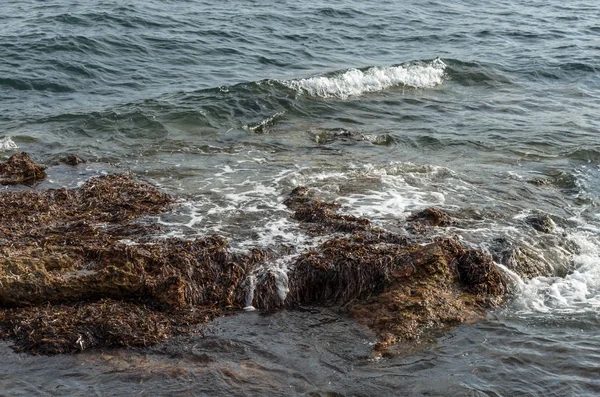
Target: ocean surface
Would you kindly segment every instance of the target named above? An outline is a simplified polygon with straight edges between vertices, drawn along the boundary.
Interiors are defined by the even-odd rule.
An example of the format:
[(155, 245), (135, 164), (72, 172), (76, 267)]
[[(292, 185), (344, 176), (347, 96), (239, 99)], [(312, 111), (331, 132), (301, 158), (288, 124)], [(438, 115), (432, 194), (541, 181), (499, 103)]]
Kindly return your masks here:
[[(157, 220), (171, 236), (190, 237), (212, 233), (227, 236), (234, 248), (294, 246), (299, 252), (318, 243), (300, 230), (281, 201), (294, 186), (305, 185), (322, 198), (343, 204), (346, 212), (369, 218), (384, 228), (400, 224), (411, 212), (435, 205), (462, 219), (461, 226), (443, 232), (457, 235), (465, 244), (496, 254), (508, 246), (552, 270), (547, 276), (523, 280), (499, 262), (514, 290), (509, 302), (480, 323), (463, 325), (434, 341), (392, 358), (374, 359), (370, 354), (375, 335), (327, 309), (266, 315), (251, 311), (215, 322), (204, 335), (185, 338), (145, 351), (84, 352), (76, 356), (36, 357), (13, 354), (8, 342), (0, 344), (0, 396), (221, 395), (400, 396), (593, 396), (600, 395), (600, 66), (600, 3), (596, 1), (512, 0), (490, 3), (470, 0), (365, 2), (356, 0), (312, 1), (56, 0), (3, 0), (0, 5), (0, 159), (25, 150), (38, 161), (50, 163), (64, 153), (77, 153), (89, 162), (73, 171), (66, 167), (51, 167), (48, 179), (36, 188), (75, 186), (88, 177), (113, 170), (128, 171), (184, 199), (175, 210)], [(529, 215), (542, 213), (554, 221), (553, 233), (541, 233), (524, 222)], [(285, 273), (285, 259), (271, 265)]]

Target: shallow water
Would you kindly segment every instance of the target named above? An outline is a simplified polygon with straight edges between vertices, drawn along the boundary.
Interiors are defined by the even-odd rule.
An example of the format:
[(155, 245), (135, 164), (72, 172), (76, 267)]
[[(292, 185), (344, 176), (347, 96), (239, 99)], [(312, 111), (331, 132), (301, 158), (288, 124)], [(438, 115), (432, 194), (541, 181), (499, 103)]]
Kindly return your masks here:
[[(509, 304), (482, 324), (464, 325), (434, 343), (398, 358), (369, 361), (368, 332), (331, 313), (279, 313), (271, 317), (249, 312), (223, 321), (224, 332), (147, 352), (110, 352), (115, 362), (94, 351), (74, 357), (35, 358), (15, 355), (3, 346), (0, 389), (10, 395), (80, 394), (110, 395), (150, 391), (160, 394), (276, 394), (337, 393), (345, 395), (594, 395), (599, 392), (595, 374), (600, 278), (600, 221), (597, 210), (600, 191), (600, 23), (600, 7), (592, 1), (510, 1), (492, 5), (464, 0), (456, 2), (389, 2), (378, 5), (342, 0), (323, 6), (305, 2), (253, 2), (113, 1), (85, 2), (8, 0), (0, 8), (0, 154), (4, 159), (19, 149), (31, 153), (37, 160), (50, 162), (64, 152), (75, 152), (91, 162), (74, 170), (64, 167), (50, 168), (49, 179), (38, 187), (76, 186), (79, 181), (104, 172), (131, 170), (138, 176), (184, 198), (174, 212), (156, 219), (170, 235), (191, 237), (208, 233), (223, 233), (238, 250), (256, 246), (302, 250), (317, 244), (291, 221), (282, 199), (296, 185), (307, 185), (321, 198), (340, 202), (348, 213), (365, 216), (382, 226), (394, 229), (413, 211), (434, 205), (451, 212), (461, 222), (443, 234), (458, 235), (466, 244), (495, 253), (499, 241), (509, 242), (556, 270), (552, 275), (523, 281), (509, 272), (515, 295)], [(556, 226), (552, 234), (543, 234), (526, 225), (525, 217), (539, 211), (551, 216)], [(306, 331), (311, 323), (319, 330), (318, 338)], [(164, 368), (175, 371), (163, 381)], [(182, 361), (187, 372), (176, 372)], [(197, 361), (205, 353), (212, 361)], [(272, 265), (285, 269), (285, 260)]]
[(563, 319), (507, 317), (499, 312), (483, 323), (463, 326), (434, 341), (400, 351), (392, 358), (374, 358), (370, 350), (376, 338), (372, 333), (333, 312), (321, 309), (308, 312), (284, 312), (268, 315), (251, 312), (220, 319), (211, 325), (204, 335), (181, 339), (144, 351), (110, 350), (102, 352), (85, 352), (75, 356), (45, 357), (18, 356), (10, 353), (8, 347), (2, 346), (5, 368), (0, 378), (5, 394), (17, 396), (44, 395), (119, 395), (127, 393), (138, 395), (218, 395), (222, 394), (246, 396), (257, 395), (365, 396), (378, 395), (489, 396), (518, 395), (594, 395), (600, 392), (600, 382), (597, 378), (598, 345), (597, 324), (590, 324), (585, 316), (569, 316)]

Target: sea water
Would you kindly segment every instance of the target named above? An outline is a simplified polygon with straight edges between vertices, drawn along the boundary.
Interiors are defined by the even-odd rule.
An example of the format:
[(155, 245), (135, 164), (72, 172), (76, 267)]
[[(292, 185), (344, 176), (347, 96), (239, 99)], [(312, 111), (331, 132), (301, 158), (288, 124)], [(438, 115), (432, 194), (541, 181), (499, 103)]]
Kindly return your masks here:
[[(319, 243), (291, 220), (282, 199), (297, 185), (308, 186), (320, 198), (342, 203), (345, 212), (370, 218), (376, 225), (394, 229), (412, 212), (431, 206), (441, 207), (461, 221), (443, 234), (457, 235), (465, 244), (494, 254), (499, 241), (518, 248), (553, 271), (542, 277), (524, 280), (500, 263), (514, 293), (508, 303), (480, 323), (461, 326), (430, 343), (393, 358), (374, 359), (369, 352), (376, 338), (369, 331), (324, 308), (306, 312), (282, 312), (268, 316), (253, 311), (215, 322), (204, 337), (185, 338), (145, 352), (85, 352), (77, 356), (41, 358), (13, 354), (6, 342), (1, 349), (0, 395), (402, 395), (485, 396), (599, 394), (600, 220), (600, 4), (592, 1), (507, 1), (493, 4), (464, 0), (449, 2), (392, 1), (371, 3), (348, 0), (321, 3), (304, 1), (64, 1), (4, 0), (0, 6), (0, 156), (4, 159), (17, 151), (26, 151), (43, 163), (73, 151), (89, 161), (75, 172), (55, 168), (38, 188), (74, 186), (93, 175), (125, 169), (183, 199), (174, 211), (156, 219), (169, 236), (191, 238), (212, 232), (226, 236), (234, 249), (286, 247), (288, 258)], [(554, 221), (552, 234), (532, 229), (524, 219), (542, 212)], [(285, 280), (285, 257), (272, 265)]]

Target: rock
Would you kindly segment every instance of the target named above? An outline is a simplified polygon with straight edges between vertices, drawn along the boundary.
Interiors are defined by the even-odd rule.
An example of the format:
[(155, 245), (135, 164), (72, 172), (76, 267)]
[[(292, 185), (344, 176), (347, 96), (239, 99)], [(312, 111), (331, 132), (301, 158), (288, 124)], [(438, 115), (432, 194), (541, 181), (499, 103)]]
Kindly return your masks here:
[(411, 215), (406, 219), (410, 222), (416, 222), (422, 225), (427, 226), (448, 226), (452, 224), (452, 220), (450, 216), (438, 209), (434, 208), (429, 208)]
[[(262, 290), (259, 284), (255, 293), (257, 306), (278, 307), (296, 307), (300, 305), (343, 305), (356, 320), (369, 326), (379, 334), (381, 341), (376, 348), (384, 350), (393, 343), (418, 339), (428, 329), (439, 329), (484, 316), (484, 308), (499, 305), (507, 292), (506, 282), (490, 257), (479, 251), (465, 248), (457, 239), (435, 239), (426, 243), (422, 241), (412, 242), (407, 238), (357, 221), (355, 217), (346, 217), (336, 213), (339, 207), (313, 199), (305, 188), (294, 191), (301, 194), (286, 203), (295, 210), (294, 217), (314, 229), (311, 225), (324, 223), (321, 233), (346, 231), (346, 236), (334, 237), (324, 242), (317, 248), (299, 256), (288, 276), (289, 292), (284, 300), (270, 299), (274, 285), (271, 279)], [(438, 210), (429, 209), (415, 216), (413, 220), (432, 225), (442, 225), (451, 222), (450, 217)], [(307, 213), (311, 216), (296, 216)]]
[(555, 225), (552, 219), (548, 215), (544, 214), (535, 214), (529, 216), (525, 218), (525, 222), (536, 230), (545, 233), (553, 233)]
[(424, 210), (413, 214), (407, 218), (408, 224), (407, 230), (415, 234), (426, 235), (432, 227), (446, 227), (454, 224), (452, 218), (441, 210), (434, 208), (428, 208)]
[(44, 179), (46, 175), (45, 171), (46, 166), (35, 163), (28, 154), (24, 152), (13, 154), (5, 163), (0, 163), (0, 184), (5, 185), (14, 185), (21, 184), (30, 186)]
[(43, 354), (74, 352), (93, 347), (144, 346), (187, 332), (218, 315), (244, 309), (250, 284), (255, 288), (252, 304), (259, 309), (294, 308), (309, 305), (334, 305), (342, 307), (358, 321), (372, 327), (381, 337), (380, 350), (392, 343), (416, 339), (427, 329), (439, 329), (483, 315), (485, 308), (499, 304), (506, 292), (504, 281), (490, 258), (480, 252), (466, 248), (456, 239), (441, 238), (412, 241), (406, 237), (375, 227), (367, 219), (339, 213), (339, 205), (314, 199), (306, 188), (295, 189), (285, 203), (294, 211), (292, 216), (311, 232), (324, 236), (320, 246), (297, 256), (286, 275), (269, 269), (264, 263), (274, 259), (271, 253), (256, 248), (240, 254), (232, 252), (225, 238), (214, 235), (191, 240), (156, 238), (157, 227), (137, 222), (137, 218), (166, 211), (173, 201), (172, 197), (127, 175), (110, 175), (91, 179), (79, 188), (4, 192), (0, 196), (0, 337), (15, 339), (15, 350)]
[[(216, 235), (189, 241), (177, 239), (151, 240), (157, 228), (135, 223), (135, 218), (164, 211), (173, 201), (172, 197), (126, 175), (109, 175), (91, 179), (80, 188), (39, 191), (16, 191), (0, 193), (0, 335), (16, 339), (16, 350), (44, 354), (78, 351), (83, 347), (132, 346), (154, 343), (165, 338), (151, 336), (156, 330), (158, 319), (170, 319), (161, 326), (161, 335), (175, 335), (180, 332), (175, 324), (191, 325), (188, 313), (194, 308), (202, 308), (207, 315), (200, 318), (204, 321), (229, 308), (241, 308), (246, 292), (241, 285), (246, 269), (265, 257), (263, 251), (253, 250), (247, 255), (230, 254), (226, 240)], [(113, 321), (112, 315), (122, 316), (123, 329), (115, 326), (108, 332), (103, 327)], [(134, 244), (124, 244), (120, 239), (135, 239)], [(110, 311), (97, 302), (110, 302)], [(86, 336), (90, 328), (94, 336)], [(138, 305), (139, 309), (131, 310), (132, 305)]]
[(86, 161), (75, 154), (70, 154), (63, 157), (58, 160), (58, 163), (67, 164), (65, 165), (75, 166), (84, 163), (86, 163)]

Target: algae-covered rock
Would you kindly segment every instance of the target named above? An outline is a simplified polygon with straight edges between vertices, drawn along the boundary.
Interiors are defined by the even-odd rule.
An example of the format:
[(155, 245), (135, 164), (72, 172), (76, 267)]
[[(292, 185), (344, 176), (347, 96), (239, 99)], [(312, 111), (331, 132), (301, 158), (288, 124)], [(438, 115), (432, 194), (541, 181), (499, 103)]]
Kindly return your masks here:
[[(195, 307), (205, 307), (212, 313), (243, 307), (246, 292), (241, 286), (246, 269), (267, 256), (263, 251), (253, 250), (247, 255), (230, 254), (226, 240), (218, 235), (191, 240), (169, 239), (153, 240), (157, 227), (135, 222), (136, 218), (165, 211), (173, 201), (172, 197), (127, 175), (109, 175), (91, 179), (79, 188), (38, 191), (13, 191), (0, 193), (0, 334), (17, 340), (19, 349), (44, 354), (73, 351), (89, 346), (124, 346), (154, 343), (160, 339), (148, 337), (155, 322), (145, 325), (145, 318), (169, 318), (174, 324), (182, 320), (182, 313)], [(136, 304), (141, 308), (132, 310), (128, 322), (139, 325), (135, 333), (129, 334), (131, 327), (115, 328), (109, 333), (97, 331), (113, 316)], [(83, 345), (76, 341), (89, 330), (93, 322), (96, 329)], [(160, 335), (172, 335), (176, 333), (167, 320)], [(110, 300), (112, 309), (108, 311), (96, 303)], [(87, 316), (91, 311), (95, 313), (93, 320), (77, 316)]]
[(102, 299), (94, 302), (80, 302), (68, 304), (44, 305), (0, 310), (0, 337), (14, 339), (13, 347), (16, 351), (37, 354), (48, 354), (74, 353), (91, 348), (121, 346), (130, 347), (143, 347), (152, 345), (174, 336), (188, 333), (191, 325), (209, 321), (219, 314), (213, 307), (196, 307), (168, 312), (159, 310), (141, 302)]
[(232, 252), (226, 239), (215, 235), (188, 240), (157, 237), (158, 226), (136, 220), (142, 216), (162, 213), (174, 202), (172, 197), (127, 175), (110, 175), (91, 179), (77, 189), (0, 192), (0, 336), (15, 339), (15, 349), (40, 354), (74, 352), (93, 347), (126, 346), (146, 346), (186, 332), (222, 313), (243, 309), (252, 286), (252, 304), (259, 309), (293, 308), (303, 305), (338, 305), (359, 321), (372, 327), (382, 338), (381, 349), (394, 342), (416, 339), (427, 329), (438, 329), (482, 315), (483, 309), (499, 303), (506, 292), (504, 281), (491, 259), (482, 253), (465, 247), (456, 239), (428, 239), (424, 235), (418, 241), (375, 227), (367, 219), (339, 213), (340, 205), (314, 199), (306, 188), (296, 188), (285, 202), (293, 211), (292, 217), (311, 233), (323, 236), (320, 246), (296, 255), (287, 273), (276, 272), (265, 265), (276, 258), (266, 250), (253, 249), (243, 253)]
[(418, 223), (424, 226), (448, 226), (452, 224), (452, 220), (450, 216), (438, 209), (434, 208), (429, 208), (413, 214), (406, 219), (410, 222)]
[[(415, 241), (375, 227), (354, 217), (337, 214), (338, 206), (313, 199), (305, 188), (296, 189), (286, 202), (294, 211), (294, 217), (307, 225), (311, 232), (332, 233), (332, 237), (315, 249), (300, 255), (294, 263), (285, 280), (286, 295), (276, 294), (278, 278), (273, 275), (264, 278), (255, 284), (253, 305), (260, 308), (295, 307), (302, 305), (342, 305), (352, 317), (376, 331), (382, 339), (376, 349), (384, 350), (395, 342), (417, 340), (426, 330), (443, 328), (483, 316), (486, 308), (493, 307), (501, 303), (507, 291), (506, 283), (491, 258), (482, 252), (465, 248), (457, 239), (441, 239)], [(430, 210), (413, 219), (429, 219), (432, 214), (436, 225), (450, 220), (439, 210)]]
[(35, 183), (44, 179), (46, 175), (45, 171), (46, 166), (35, 163), (28, 154), (24, 152), (13, 154), (6, 162), (0, 164), (0, 184), (5, 185), (15, 185), (19, 184), (28, 185), (32, 185)]
[(535, 214), (529, 216), (525, 218), (525, 222), (536, 230), (545, 233), (552, 233), (555, 225), (552, 219), (548, 215), (544, 214)]

